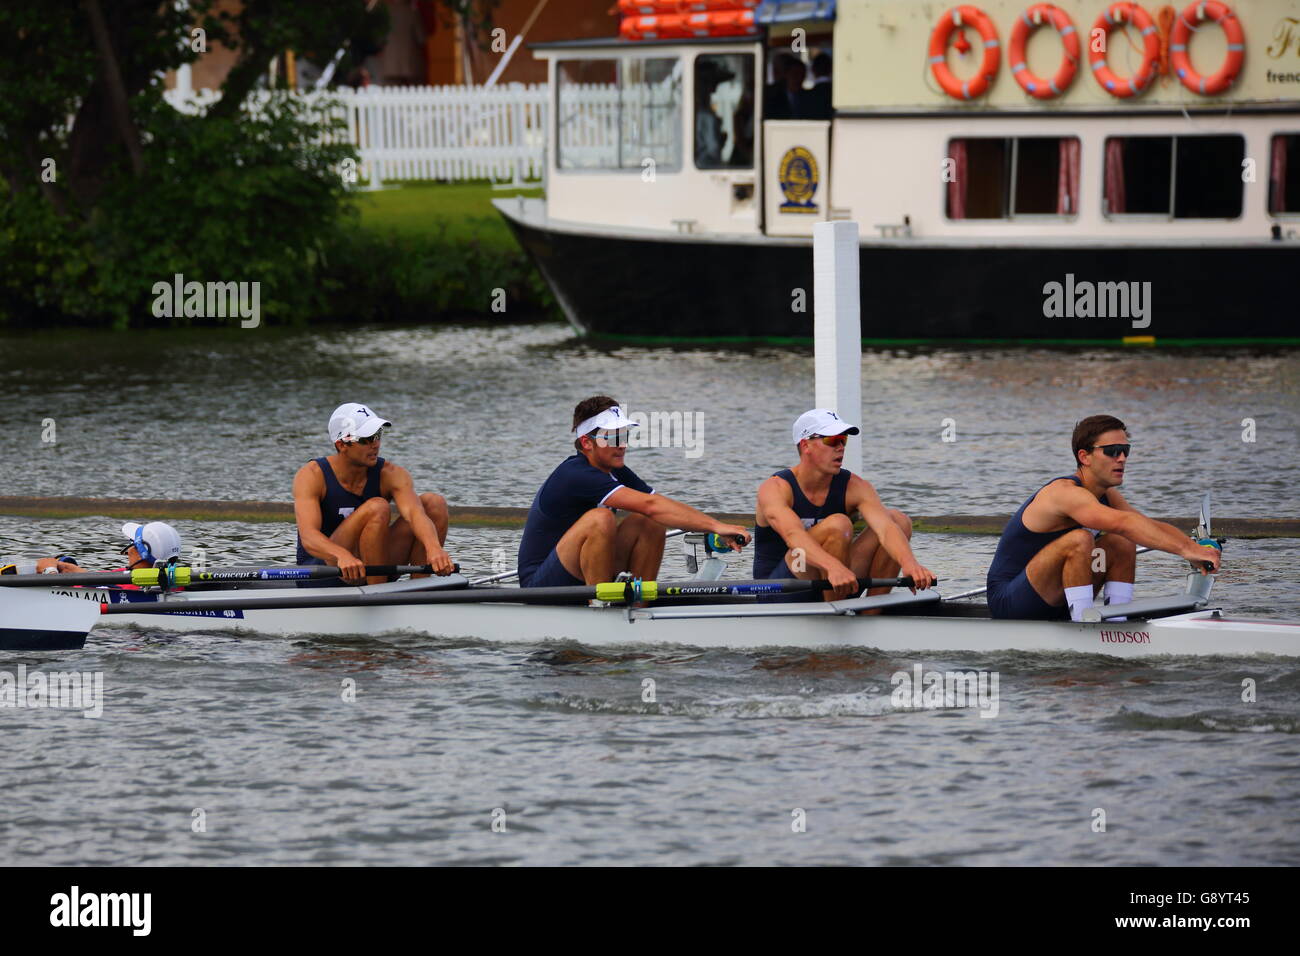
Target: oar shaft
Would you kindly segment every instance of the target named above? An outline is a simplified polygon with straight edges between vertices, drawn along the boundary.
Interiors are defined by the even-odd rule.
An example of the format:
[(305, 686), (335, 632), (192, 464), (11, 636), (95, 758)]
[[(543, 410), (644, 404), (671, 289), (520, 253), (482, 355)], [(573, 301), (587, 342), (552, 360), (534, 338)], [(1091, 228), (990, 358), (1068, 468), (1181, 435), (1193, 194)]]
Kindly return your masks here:
[[(164, 577), (170, 586), (182, 587), (201, 582), (284, 581), (331, 579), (340, 577), (340, 569), (332, 566), (307, 565), (284, 567), (233, 567), (201, 571), (185, 566), (145, 569), (126, 572), (85, 572), (50, 574), (0, 575), (0, 586), (13, 587), (38, 586), (95, 586), (132, 584), (143, 587), (157, 586)], [(366, 567), (365, 573), (370, 576), (394, 576), (404, 574), (431, 574), (434, 570), (428, 565), (384, 565)]]
[[(728, 595), (760, 595), (824, 591), (828, 582), (791, 579), (768, 579), (728, 582), (641, 582), (639, 592), (634, 582), (613, 582), (592, 586), (525, 588), (481, 588), (418, 592), (322, 594), (318, 593), (280, 597), (238, 596), (140, 604), (103, 605), (104, 614), (188, 612), (260, 609), (298, 609), (332, 607), (394, 606), (454, 603), (579, 603), (593, 599), (616, 602), (656, 599), (662, 597), (710, 597)], [(909, 578), (888, 578), (859, 582), (866, 588), (910, 585)]]

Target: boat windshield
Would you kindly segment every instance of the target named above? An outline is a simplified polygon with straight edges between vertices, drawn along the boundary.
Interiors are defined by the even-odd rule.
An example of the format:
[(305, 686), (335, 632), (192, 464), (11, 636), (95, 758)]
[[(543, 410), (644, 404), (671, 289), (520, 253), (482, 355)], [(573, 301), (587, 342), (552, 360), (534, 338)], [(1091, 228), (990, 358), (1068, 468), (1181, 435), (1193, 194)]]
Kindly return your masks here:
[(681, 167), (682, 145), (681, 114), (682, 61), (677, 57), (622, 56), (591, 59), (560, 60), (556, 65), (558, 105), (557, 165), (560, 170), (643, 170), (649, 161), (660, 171), (676, 170)]

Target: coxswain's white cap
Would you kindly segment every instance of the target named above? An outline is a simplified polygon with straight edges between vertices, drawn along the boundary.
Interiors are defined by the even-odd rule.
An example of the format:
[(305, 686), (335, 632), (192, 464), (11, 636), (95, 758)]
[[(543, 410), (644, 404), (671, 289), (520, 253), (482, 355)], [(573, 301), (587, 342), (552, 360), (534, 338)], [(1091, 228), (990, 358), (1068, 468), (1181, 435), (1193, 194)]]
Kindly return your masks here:
[(179, 558), (181, 551), (181, 539), (179, 533), (171, 526), (163, 522), (152, 522), (143, 525), (133, 522), (128, 522), (121, 527), (121, 533), (133, 543), (143, 560), (157, 564), (164, 564), (172, 558)]
[(619, 406), (614, 406), (586, 420), (578, 425), (573, 432), (573, 437), (580, 437), (587, 434), (596, 429), (603, 429), (612, 430), (630, 427), (639, 427), (639, 423), (625, 417)]
[(392, 423), (379, 416), (367, 406), (357, 403), (345, 403), (334, 410), (329, 420), (329, 433), (331, 442), (343, 441), (350, 442), (373, 435), (384, 427), (391, 427)]
[(796, 445), (802, 440), (814, 435), (828, 436), (841, 434), (856, 435), (860, 433), (859, 427), (843, 422), (834, 411), (827, 409), (812, 409), (799, 416), (793, 426), (793, 437)]

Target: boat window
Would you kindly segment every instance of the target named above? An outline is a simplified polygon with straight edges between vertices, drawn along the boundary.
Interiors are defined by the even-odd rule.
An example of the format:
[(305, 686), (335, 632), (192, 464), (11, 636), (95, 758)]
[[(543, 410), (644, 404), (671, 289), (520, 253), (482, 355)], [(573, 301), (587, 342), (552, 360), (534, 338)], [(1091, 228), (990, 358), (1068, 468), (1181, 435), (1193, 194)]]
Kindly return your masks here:
[(696, 167), (704, 169), (733, 168), (752, 168), (754, 133), (754, 56), (750, 54), (703, 54), (696, 57), (694, 67), (694, 156)]
[(1202, 219), (1231, 219), (1241, 216), (1243, 196), (1242, 162), (1244, 157), (1244, 138), (1238, 135), (1109, 137), (1104, 146), (1103, 209), (1107, 216), (1139, 215)]
[(951, 219), (1003, 219), (1026, 216), (1072, 216), (1077, 213), (1080, 154), (1080, 141), (1074, 137), (1024, 137), (1020, 138), (962, 138), (950, 140), (948, 146), (948, 166), (945, 176), (947, 195), (947, 216)]
[(1300, 214), (1300, 134), (1281, 134), (1273, 137), (1270, 154), (1270, 172), (1269, 211), (1271, 215)]
[(657, 171), (674, 170), (681, 166), (681, 63), (677, 57), (627, 57), (560, 61), (556, 62), (557, 87), (557, 166), (563, 170), (643, 170), (647, 160), (653, 160)]
[(627, 58), (622, 61), (620, 84), (622, 108), (622, 133), (619, 165), (623, 168), (642, 169), (647, 159), (653, 160), (658, 171), (680, 168), (681, 161), (681, 60), (673, 58)]
[(618, 77), (618, 61), (614, 59), (561, 61), (557, 63), (558, 111), (557, 148), (557, 162), (560, 169), (596, 169), (617, 167), (618, 163), (618, 128), (619, 120)]

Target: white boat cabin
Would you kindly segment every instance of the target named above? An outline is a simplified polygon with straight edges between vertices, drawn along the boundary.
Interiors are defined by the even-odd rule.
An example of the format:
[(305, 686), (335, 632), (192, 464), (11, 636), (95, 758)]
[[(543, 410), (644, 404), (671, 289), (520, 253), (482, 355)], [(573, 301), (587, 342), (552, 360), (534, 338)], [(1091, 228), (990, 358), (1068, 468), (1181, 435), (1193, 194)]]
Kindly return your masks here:
[[(973, 6), (905, 0), (766, 0), (755, 9), (755, 31), (746, 36), (561, 42), (533, 47), (548, 62), (552, 108), (547, 167), (547, 219), (600, 229), (705, 235), (731, 239), (810, 236), (815, 222), (838, 217), (863, 223), (863, 241), (921, 239), (1064, 243), (1252, 241), (1291, 237), (1300, 213), (1300, 3), (1284, 0), (1164, 5), (1061, 0), (1044, 12), (1024, 0), (986, 0)], [(807, 118), (771, 119), (787, 94), (774, 75), (795, 58), (808, 75), (798, 93)], [(834, 109), (818, 113), (811, 69), (820, 53), (832, 66), (826, 98)]]

